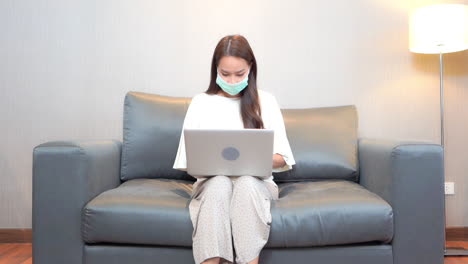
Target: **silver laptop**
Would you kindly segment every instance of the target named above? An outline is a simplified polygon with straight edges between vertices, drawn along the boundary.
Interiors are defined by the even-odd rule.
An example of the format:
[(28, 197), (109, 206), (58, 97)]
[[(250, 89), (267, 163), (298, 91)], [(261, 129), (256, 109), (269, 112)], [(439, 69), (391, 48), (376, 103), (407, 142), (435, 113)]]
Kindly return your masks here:
[(267, 178), (271, 176), (272, 172), (274, 130), (269, 129), (184, 129), (185, 144), (187, 164), (187, 172), (194, 177), (206, 177), (219, 175), (232, 176), (241, 176), (246, 175), (255, 176), (261, 178)]

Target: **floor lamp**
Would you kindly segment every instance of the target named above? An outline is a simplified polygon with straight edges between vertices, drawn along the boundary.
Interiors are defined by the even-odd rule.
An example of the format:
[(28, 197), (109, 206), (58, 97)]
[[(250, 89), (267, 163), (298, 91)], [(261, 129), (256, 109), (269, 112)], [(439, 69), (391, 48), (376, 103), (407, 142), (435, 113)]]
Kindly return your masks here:
[[(428, 6), (416, 9), (411, 13), (409, 21), (409, 48), (411, 52), (430, 54), (439, 54), (440, 64), (440, 99), (441, 143), (445, 154), (444, 137), (444, 98), (443, 75), (443, 54), (460, 51), (468, 49), (468, 6), (459, 4), (442, 4)], [(444, 242), (444, 253), (446, 256), (461, 255), (468, 255), (468, 250), (447, 249)], [(444, 209), (445, 207), (445, 197), (444, 199)], [(444, 218), (445, 216), (445, 208), (444, 210)]]

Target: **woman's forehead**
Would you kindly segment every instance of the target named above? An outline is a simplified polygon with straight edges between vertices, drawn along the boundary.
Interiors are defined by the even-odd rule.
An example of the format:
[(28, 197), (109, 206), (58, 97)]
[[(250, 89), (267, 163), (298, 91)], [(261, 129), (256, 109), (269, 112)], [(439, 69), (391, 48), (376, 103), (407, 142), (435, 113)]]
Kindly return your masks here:
[(248, 63), (243, 58), (232, 56), (223, 56), (220, 60), (218, 67), (221, 70), (229, 72), (237, 72), (248, 69)]

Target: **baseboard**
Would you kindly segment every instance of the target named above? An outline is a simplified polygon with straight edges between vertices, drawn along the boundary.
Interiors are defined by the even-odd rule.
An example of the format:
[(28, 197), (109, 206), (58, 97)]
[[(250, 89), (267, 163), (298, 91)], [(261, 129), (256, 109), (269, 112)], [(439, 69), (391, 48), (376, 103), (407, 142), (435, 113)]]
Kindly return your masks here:
[(32, 243), (32, 229), (0, 229), (0, 243)]
[[(32, 243), (32, 229), (0, 229), (0, 243)], [(446, 227), (446, 241), (468, 241), (468, 227)]]
[(447, 227), (446, 230), (446, 241), (468, 241), (468, 227)]

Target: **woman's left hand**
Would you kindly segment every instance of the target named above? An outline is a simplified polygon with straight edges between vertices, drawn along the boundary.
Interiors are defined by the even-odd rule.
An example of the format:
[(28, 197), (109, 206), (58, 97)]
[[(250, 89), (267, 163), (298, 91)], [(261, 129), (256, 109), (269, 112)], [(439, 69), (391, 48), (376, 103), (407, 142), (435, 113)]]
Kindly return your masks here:
[(273, 168), (278, 168), (282, 167), (286, 165), (286, 163), (282, 155), (276, 153), (274, 154), (273, 155)]

